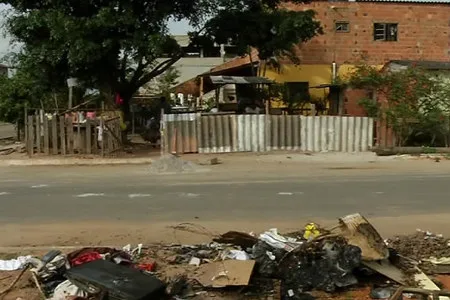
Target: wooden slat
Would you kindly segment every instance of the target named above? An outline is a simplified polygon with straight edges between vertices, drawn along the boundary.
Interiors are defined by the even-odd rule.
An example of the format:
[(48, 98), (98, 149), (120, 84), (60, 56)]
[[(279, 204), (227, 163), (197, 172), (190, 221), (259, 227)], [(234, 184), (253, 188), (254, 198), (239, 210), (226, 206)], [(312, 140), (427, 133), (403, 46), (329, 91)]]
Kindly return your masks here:
[(110, 154), (112, 152), (113, 148), (113, 137), (114, 139), (112, 132), (113, 131), (108, 130), (107, 133), (107, 149), (106, 154)]
[(74, 137), (73, 122), (72, 118), (68, 118), (67, 121), (66, 125), (67, 133), (67, 141), (68, 153), (70, 154), (74, 154)]
[(50, 138), (49, 133), (49, 129), (48, 118), (44, 115), (43, 120), (42, 118), (43, 127), (43, 131), (44, 149), (44, 153), (47, 155), (51, 154), (50, 153), (49, 144)]
[(34, 116), (28, 116), (28, 138), (27, 151), (29, 156), (32, 156), (34, 153), (34, 142), (35, 144), (34, 137), (34, 118), (35, 120)]
[(61, 153), (62, 155), (66, 155), (67, 154), (66, 149), (66, 142), (65, 125), (65, 116), (60, 116), (60, 120), (59, 118), (60, 124), (60, 132), (59, 132), (61, 148)]
[(104, 141), (106, 134), (105, 136), (104, 125), (104, 120), (101, 120), (100, 122), (101, 138), (101, 156), (104, 157), (105, 153), (105, 139)]
[(52, 152), (55, 156), (56, 155), (59, 153), (58, 141), (58, 137), (57, 116), (55, 116), (57, 115), (53, 116), (51, 124), (52, 124)]
[(35, 130), (36, 132), (35, 137), (36, 139), (37, 153), (41, 153), (41, 144), (42, 140), (41, 129), (41, 119), (39, 114), (36, 114), (35, 119), (36, 119), (35, 124), (36, 124), (36, 128)]
[(79, 118), (78, 116), (77, 131), (77, 140), (78, 154), (83, 153), (84, 153), (83, 144), (83, 137), (81, 135), (81, 123), (79, 123)]
[(88, 119), (86, 121), (86, 132), (85, 130), (86, 136), (86, 154), (91, 154), (92, 152), (92, 138), (91, 125), (91, 121), (92, 120)]
[(29, 141), (28, 134), (28, 112), (26, 107), (25, 106), (24, 119), (24, 134), (26, 150), (28, 150), (28, 145)]

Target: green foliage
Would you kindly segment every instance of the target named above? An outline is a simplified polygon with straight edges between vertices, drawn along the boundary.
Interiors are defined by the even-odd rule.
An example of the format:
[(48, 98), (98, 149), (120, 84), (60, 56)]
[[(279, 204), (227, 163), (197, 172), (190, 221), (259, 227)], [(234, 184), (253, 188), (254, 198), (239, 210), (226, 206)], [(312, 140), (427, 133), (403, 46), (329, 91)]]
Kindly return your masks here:
[(156, 85), (159, 93), (166, 97), (166, 99), (170, 100), (170, 93), (172, 92), (172, 88), (178, 84), (178, 78), (180, 77), (180, 73), (179, 70), (174, 67), (171, 67), (157, 79), (157, 83)]
[(376, 118), (380, 116), (380, 107), (379, 103), (369, 98), (361, 98), (358, 104), (364, 108), (366, 112), (369, 117)]
[[(129, 110), (129, 100), (138, 89), (165, 72), (183, 55), (182, 49), (169, 34), (167, 26), (169, 20), (187, 19), (193, 25), (200, 29), (190, 35), (196, 43), (206, 43), (195, 39), (203, 34), (209, 41), (226, 42), (230, 40), (242, 49), (249, 45), (259, 50), (262, 60), (277, 55), (287, 55), (296, 43), (308, 40), (320, 32), (320, 23), (314, 20), (314, 11), (291, 12), (281, 9), (284, 0), (146, 0), (114, 0), (110, 1), (98, 0), (75, 1), (43, 0), (2, 0), (1, 3), (11, 5), (16, 13), (7, 20), (7, 28), (15, 40), (23, 44), (23, 48), (18, 58), (18, 63), (33, 81), (38, 81), (45, 93), (52, 93), (66, 88), (65, 80), (69, 77), (78, 77), (84, 88), (95, 88), (111, 99), (114, 93), (120, 93), (125, 102), (124, 110), (126, 117)], [(167, 57), (163, 62), (157, 62), (158, 57)]]
[(315, 12), (311, 10), (301, 11), (291, 11), (280, 8), (281, 3), (288, 1), (231, 1), (223, 0), (224, 2), (219, 14), (214, 18), (208, 21), (205, 26), (206, 36), (210, 38), (217, 43), (221, 44), (225, 44), (229, 42), (236, 46), (241, 54), (247, 54), (249, 46), (257, 49), (261, 60), (269, 60), (274, 57), (288, 57), (294, 62), (299, 63), (298, 55), (294, 50), (299, 43), (305, 42), (322, 33), (322, 29), (319, 21), (315, 20)]
[(380, 98), (386, 100), (380, 103), (372, 99), (362, 99), (360, 103), (370, 116), (382, 118), (392, 127), (397, 137), (399, 146), (410, 145), (448, 145), (448, 139), (450, 132), (449, 120), (450, 114), (450, 81), (447, 74), (431, 72), (415, 67), (394, 71), (382, 71), (366, 65), (360, 65), (348, 80), (348, 84), (354, 88), (365, 89), (374, 93)]

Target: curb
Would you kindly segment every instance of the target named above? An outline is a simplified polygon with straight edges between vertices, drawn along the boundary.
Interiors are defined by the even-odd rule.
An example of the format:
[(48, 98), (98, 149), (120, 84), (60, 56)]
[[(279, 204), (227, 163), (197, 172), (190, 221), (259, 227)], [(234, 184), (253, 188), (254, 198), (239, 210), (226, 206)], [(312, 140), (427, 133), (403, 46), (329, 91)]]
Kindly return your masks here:
[(15, 160), (13, 159), (0, 161), (0, 167), (17, 166), (88, 166), (111, 165), (136, 165), (151, 164), (153, 161), (153, 159), (147, 158), (137, 158), (133, 159), (43, 159)]

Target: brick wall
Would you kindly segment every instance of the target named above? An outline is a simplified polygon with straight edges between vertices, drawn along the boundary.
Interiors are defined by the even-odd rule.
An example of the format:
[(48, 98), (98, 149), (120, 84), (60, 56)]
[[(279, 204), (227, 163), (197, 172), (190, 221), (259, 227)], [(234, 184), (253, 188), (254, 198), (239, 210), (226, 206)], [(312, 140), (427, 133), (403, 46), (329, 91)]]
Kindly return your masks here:
[[(397, 3), (383, 2), (340, 2), (314, 1), (308, 4), (300, 5), (289, 4), (288, 8), (294, 10), (314, 9), (317, 13), (316, 18), (321, 21), (325, 33), (300, 47), (299, 54), (304, 64), (319, 64), (335, 62), (339, 64), (359, 62), (364, 56), (369, 63), (382, 64), (390, 60), (423, 60), (446, 61), (450, 60), (450, 5), (438, 4)], [(373, 26), (374, 22), (387, 23), (398, 23), (398, 41), (374, 41), (373, 34)], [(350, 29), (348, 33), (335, 33), (335, 21), (349, 21)]]
[[(293, 10), (299, 10), (314, 9), (317, 13), (316, 18), (321, 21), (324, 30), (324, 34), (299, 47), (298, 53), (303, 64), (331, 64), (334, 60), (338, 65), (359, 63), (363, 58), (368, 64), (381, 65), (391, 60), (413, 60), (450, 61), (450, 5), (440, 4), (397, 3), (385, 2), (343, 2), (314, 1), (308, 4), (298, 5), (290, 4), (286, 7)], [(374, 23), (398, 23), (397, 41), (374, 41)], [(350, 90), (344, 92), (345, 102), (345, 114), (360, 116), (365, 114), (364, 110), (359, 106), (358, 101), (365, 95), (364, 91)], [(349, 22), (349, 32), (336, 33), (335, 28), (335, 22), (343, 22)]]

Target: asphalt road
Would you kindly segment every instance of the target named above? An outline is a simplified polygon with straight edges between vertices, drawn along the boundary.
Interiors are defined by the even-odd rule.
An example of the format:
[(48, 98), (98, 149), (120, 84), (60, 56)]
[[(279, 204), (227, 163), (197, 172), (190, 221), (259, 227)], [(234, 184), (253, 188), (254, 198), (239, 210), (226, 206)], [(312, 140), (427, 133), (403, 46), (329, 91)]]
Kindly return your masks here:
[(283, 177), (282, 173), (278, 177), (260, 175), (257, 179), (246, 176), (234, 179), (232, 174), (218, 178), (211, 174), (188, 174), (173, 176), (163, 176), (149, 175), (145, 168), (112, 167), (107, 169), (91, 168), (52, 168), (36, 167), (4, 169), (0, 173), (0, 222), (11, 224), (17, 223), (89, 221), (151, 221), (177, 222), (197, 220), (209, 221), (256, 220), (290, 220), (307, 219), (311, 217), (329, 219), (356, 212), (375, 217), (441, 213), (450, 211), (449, 190), (450, 175), (427, 174), (379, 175), (367, 171), (357, 175)]

